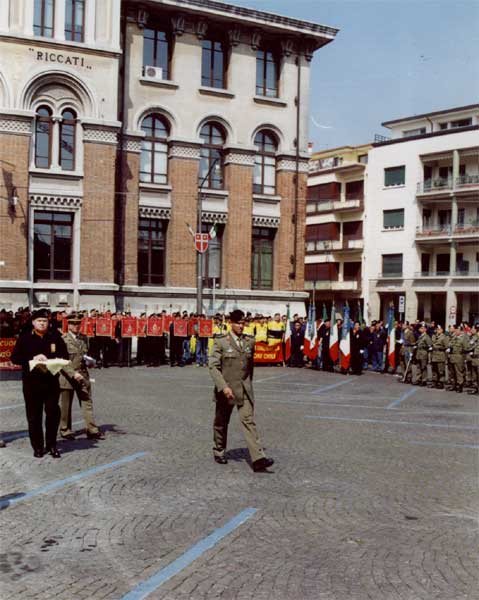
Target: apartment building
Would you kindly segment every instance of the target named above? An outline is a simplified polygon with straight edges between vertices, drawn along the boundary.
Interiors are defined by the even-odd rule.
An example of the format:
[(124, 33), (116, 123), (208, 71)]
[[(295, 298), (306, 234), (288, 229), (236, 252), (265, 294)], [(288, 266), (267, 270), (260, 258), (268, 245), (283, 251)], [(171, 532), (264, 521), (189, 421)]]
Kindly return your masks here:
[(95, 306), (128, 307), (134, 312), (172, 307), (192, 310), (196, 305), (197, 254), (190, 231), (215, 233), (203, 258), (204, 309), (234, 307), (265, 311), (304, 310), (304, 243), (310, 67), (313, 53), (333, 40), (338, 30), (326, 26), (209, 0), (4, 0), (0, 5), (0, 240), (0, 305), (10, 308), (20, 305), (87, 308)]
[(479, 105), (471, 105), (394, 120), (383, 123), (391, 132), (391, 140), (373, 144), (369, 154), (366, 194), (368, 199), (364, 234), (365, 269), (364, 290), (369, 318), (385, 317), (390, 302), (394, 302), (397, 314), (400, 295), (405, 297), (405, 319), (425, 319), (447, 324), (462, 320), (479, 321)]
[(305, 247), (305, 288), (310, 294), (321, 314), (323, 304), (327, 307), (328, 315), (333, 299), (340, 310), (348, 301), (353, 315), (357, 313), (359, 304), (363, 307), (364, 240), (365, 182), (370, 144), (356, 146), (346, 146), (316, 153), (311, 156), (309, 167), (306, 212)]

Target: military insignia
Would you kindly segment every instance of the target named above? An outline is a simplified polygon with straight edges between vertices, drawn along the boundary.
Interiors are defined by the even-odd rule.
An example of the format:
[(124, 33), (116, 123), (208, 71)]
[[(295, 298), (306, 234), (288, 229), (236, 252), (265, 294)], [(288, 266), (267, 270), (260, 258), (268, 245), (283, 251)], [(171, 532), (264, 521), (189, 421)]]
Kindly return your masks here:
[(232, 347), (228, 347), (226, 351), (228, 353), (233, 353), (234, 351)]
[(51, 343), (50, 345), (50, 349), (51, 353), (55, 353), (56, 351), (56, 345), (55, 343)]

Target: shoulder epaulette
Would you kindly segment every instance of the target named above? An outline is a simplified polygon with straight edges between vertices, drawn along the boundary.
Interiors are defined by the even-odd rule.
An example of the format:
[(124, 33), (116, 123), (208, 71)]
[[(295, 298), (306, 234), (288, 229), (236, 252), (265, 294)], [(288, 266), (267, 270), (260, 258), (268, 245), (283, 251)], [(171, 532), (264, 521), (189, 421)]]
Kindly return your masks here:
[(222, 334), (217, 334), (213, 337), (216, 339), (219, 339), (224, 338), (228, 335), (224, 333)]

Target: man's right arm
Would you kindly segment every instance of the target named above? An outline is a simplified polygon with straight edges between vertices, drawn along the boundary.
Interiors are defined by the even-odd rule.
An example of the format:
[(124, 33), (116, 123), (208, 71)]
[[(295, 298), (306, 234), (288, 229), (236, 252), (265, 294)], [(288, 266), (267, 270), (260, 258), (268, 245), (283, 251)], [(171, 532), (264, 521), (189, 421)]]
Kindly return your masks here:
[(225, 380), (221, 371), (222, 367), (222, 352), (220, 344), (218, 340), (219, 339), (215, 339), (210, 353), (208, 362), (209, 370), (210, 375), (214, 382), (215, 386), (217, 390), (222, 391), (229, 386), (228, 385)]

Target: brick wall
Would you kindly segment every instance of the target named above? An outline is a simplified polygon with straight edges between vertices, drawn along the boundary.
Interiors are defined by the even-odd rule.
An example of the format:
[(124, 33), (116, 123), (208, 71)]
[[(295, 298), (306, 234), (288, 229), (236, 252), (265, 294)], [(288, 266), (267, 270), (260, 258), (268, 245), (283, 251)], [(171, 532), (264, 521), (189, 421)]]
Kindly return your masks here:
[(123, 180), (121, 185), (122, 195), (116, 200), (123, 203), (124, 216), (125, 220), (124, 237), (124, 285), (137, 285), (138, 281), (138, 231), (139, 209), (139, 180), (140, 154), (131, 152), (122, 153), (123, 167)]
[(80, 270), (81, 281), (114, 282), (114, 211), (115, 169), (116, 147), (112, 145), (93, 143), (84, 143), (84, 195), (82, 209)]
[(223, 240), (223, 256), (222, 275), (223, 287), (245, 289), (249, 289), (251, 285), (252, 222), (252, 200), (253, 168), (246, 166), (231, 164), (225, 168), (226, 188), (229, 192), (228, 207), (228, 219)]
[(193, 159), (175, 158), (169, 158), (169, 181), (172, 188), (172, 205), (171, 218), (167, 233), (167, 251), (166, 282), (167, 286), (192, 287), (196, 286), (196, 253), (193, 239), (187, 228), (186, 223), (190, 224), (196, 232), (197, 213), (198, 161)]
[[(0, 267), (0, 279), (9, 280), (26, 280), (28, 276), (28, 174), (30, 136), (0, 133), (0, 235), (1, 245), (0, 260), (4, 261), (5, 265)], [(9, 210), (9, 200), (11, 196), (13, 187), (17, 187), (18, 203), (14, 213)]]

